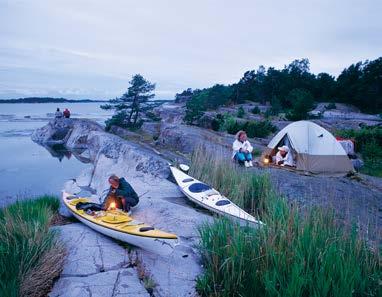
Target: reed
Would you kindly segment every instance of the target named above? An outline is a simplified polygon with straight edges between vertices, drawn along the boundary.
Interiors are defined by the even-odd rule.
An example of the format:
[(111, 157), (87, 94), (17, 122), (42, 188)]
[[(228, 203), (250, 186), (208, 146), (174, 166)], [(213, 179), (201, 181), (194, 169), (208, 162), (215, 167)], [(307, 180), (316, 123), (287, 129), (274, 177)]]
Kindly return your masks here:
[(56, 232), (49, 229), (50, 223), (59, 206), (59, 202), (57, 198), (48, 196), (44, 196), (34, 200), (28, 200), (15, 203), (5, 208), (0, 211), (0, 296), (7, 296), (11, 297), (24, 296), (45, 296), (48, 291), (51, 287), (54, 278), (58, 276), (62, 267), (64, 256), (64, 249), (58, 240)]
[(348, 229), (337, 220), (333, 211), (316, 207), (302, 213), (287, 204), (286, 200), (273, 191), (269, 177), (265, 174), (259, 174), (239, 167), (223, 158), (221, 154), (211, 154), (200, 148), (193, 154), (191, 170), (192, 175), (210, 184), (241, 206), (260, 216), (267, 225), (259, 229), (243, 228), (226, 219), (218, 219), (213, 222), (200, 226), (199, 231), (201, 238), (199, 249), (205, 269), (203, 274), (197, 279), (197, 290), (203, 296), (294, 296), (337, 296), (382, 296), (382, 286), (381, 251), (372, 251), (365, 241), (361, 239), (355, 227)]

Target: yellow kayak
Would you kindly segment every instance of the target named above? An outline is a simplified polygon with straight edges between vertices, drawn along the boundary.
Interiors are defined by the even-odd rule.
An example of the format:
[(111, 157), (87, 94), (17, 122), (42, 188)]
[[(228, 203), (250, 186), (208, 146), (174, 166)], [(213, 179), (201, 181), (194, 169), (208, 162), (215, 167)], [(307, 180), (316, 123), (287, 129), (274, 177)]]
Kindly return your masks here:
[(176, 235), (174, 234), (162, 231), (146, 224), (135, 220), (126, 213), (118, 209), (114, 210), (101, 211), (97, 212), (93, 215), (88, 214), (82, 210), (76, 210), (76, 204), (80, 202), (91, 202), (88, 198), (78, 197), (72, 195), (66, 192), (63, 192), (63, 201), (66, 206), (77, 219), (91, 228), (105, 235), (142, 248), (151, 251), (161, 254), (170, 254), (178, 241)]

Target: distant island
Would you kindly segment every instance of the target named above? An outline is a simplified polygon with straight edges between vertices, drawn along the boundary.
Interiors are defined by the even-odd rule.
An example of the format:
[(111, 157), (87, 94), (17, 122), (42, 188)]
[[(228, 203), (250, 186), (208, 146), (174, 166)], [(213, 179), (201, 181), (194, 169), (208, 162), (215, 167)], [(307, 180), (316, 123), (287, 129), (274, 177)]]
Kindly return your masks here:
[(80, 99), (76, 100), (70, 99), (61, 98), (43, 97), (25, 97), (27, 98), (11, 99), (0, 99), (0, 103), (86, 103), (103, 102), (107, 102), (104, 100), (100, 100)]

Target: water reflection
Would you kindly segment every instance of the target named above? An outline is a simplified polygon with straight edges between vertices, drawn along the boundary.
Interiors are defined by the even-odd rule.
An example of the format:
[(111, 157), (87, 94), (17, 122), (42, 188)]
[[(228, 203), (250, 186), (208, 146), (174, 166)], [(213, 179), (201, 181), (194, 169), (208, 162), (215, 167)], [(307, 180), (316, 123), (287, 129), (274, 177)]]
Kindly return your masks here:
[(83, 163), (89, 163), (92, 161), (88, 158), (82, 155), (85, 150), (86, 149), (81, 149), (71, 150), (67, 149), (64, 144), (54, 144), (52, 145), (40, 145), (43, 147), (49, 152), (52, 157), (57, 158), (61, 163), (63, 159), (71, 160), (72, 156), (73, 156), (79, 161)]

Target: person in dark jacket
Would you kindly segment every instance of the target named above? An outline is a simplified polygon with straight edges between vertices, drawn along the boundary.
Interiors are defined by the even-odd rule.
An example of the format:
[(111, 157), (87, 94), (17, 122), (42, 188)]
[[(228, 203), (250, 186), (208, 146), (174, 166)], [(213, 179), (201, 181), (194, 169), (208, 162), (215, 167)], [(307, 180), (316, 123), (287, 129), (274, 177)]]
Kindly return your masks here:
[(137, 205), (139, 201), (139, 197), (132, 187), (124, 178), (120, 178), (115, 175), (111, 175), (108, 180), (110, 184), (110, 188), (105, 200), (103, 204), (103, 209), (109, 209), (111, 202), (114, 202), (121, 207), (124, 211), (129, 212), (131, 207), (133, 207)]

